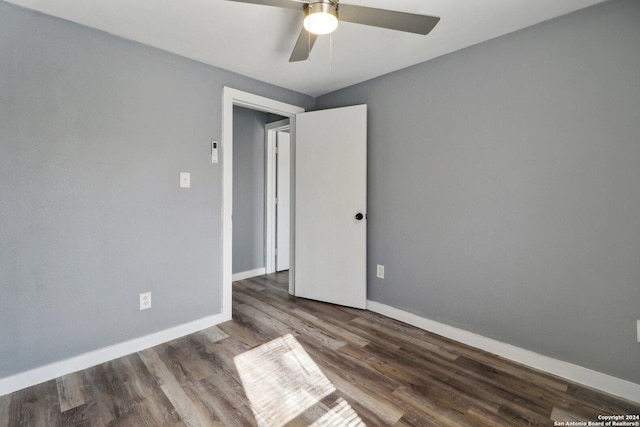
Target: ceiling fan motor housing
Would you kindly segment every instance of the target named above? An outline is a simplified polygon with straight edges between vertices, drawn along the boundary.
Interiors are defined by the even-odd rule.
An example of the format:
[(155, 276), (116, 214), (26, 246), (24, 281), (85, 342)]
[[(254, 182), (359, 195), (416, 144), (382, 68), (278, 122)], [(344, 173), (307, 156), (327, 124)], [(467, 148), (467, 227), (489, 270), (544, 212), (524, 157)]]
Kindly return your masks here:
[(304, 28), (311, 33), (320, 35), (330, 33), (336, 29), (338, 24), (338, 2), (329, 0), (311, 0), (309, 4), (305, 8)]

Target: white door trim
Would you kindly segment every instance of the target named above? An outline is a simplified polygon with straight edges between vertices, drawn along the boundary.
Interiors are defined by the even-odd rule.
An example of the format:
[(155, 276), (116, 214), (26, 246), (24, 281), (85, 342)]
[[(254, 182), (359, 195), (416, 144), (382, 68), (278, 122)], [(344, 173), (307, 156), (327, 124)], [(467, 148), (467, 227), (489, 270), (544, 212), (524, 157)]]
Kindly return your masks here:
[(290, 129), (290, 119), (285, 119), (270, 123), (265, 125), (265, 222), (265, 261), (266, 275), (276, 271), (275, 258), (276, 236), (275, 232), (276, 228), (275, 200), (276, 170), (275, 158), (276, 135), (278, 131)]
[[(230, 320), (232, 316), (232, 224), (233, 199), (233, 106), (239, 106), (255, 110), (277, 114), (291, 119), (291, 127), (295, 129), (295, 114), (305, 112), (304, 108), (228, 87), (223, 87), (222, 106), (222, 142), (221, 146), (222, 158), (222, 276), (222, 314), (223, 321)], [(293, 133), (292, 139), (296, 137)]]

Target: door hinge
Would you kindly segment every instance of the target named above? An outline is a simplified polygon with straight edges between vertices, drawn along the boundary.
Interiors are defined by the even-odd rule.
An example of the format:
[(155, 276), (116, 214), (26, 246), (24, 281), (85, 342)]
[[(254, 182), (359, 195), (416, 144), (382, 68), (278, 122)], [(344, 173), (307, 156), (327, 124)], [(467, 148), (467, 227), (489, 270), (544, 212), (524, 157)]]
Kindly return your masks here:
[(274, 198), (274, 204), (277, 205), (278, 203), (278, 198), (276, 198), (278, 197)]

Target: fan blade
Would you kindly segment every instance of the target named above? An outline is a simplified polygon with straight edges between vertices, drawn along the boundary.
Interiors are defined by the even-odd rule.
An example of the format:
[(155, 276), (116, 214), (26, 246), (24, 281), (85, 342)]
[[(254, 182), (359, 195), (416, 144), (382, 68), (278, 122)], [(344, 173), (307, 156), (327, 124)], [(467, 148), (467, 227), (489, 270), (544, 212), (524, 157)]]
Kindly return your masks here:
[(310, 52), (317, 38), (317, 34), (311, 34), (303, 27), (300, 33), (292, 52), (289, 62), (295, 62), (302, 61), (308, 59)]
[(440, 18), (436, 17), (372, 8), (339, 3), (338, 8), (338, 12), (339, 20), (348, 22), (402, 31), (425, 35), (429, 33), (435, 26), (439, 22)]
[(226, 0), (237, 2), (254, 4), (286, 8), (300, 10), (302, 10), (304, 6), (307, 2), (303, 2), (296, 0)]

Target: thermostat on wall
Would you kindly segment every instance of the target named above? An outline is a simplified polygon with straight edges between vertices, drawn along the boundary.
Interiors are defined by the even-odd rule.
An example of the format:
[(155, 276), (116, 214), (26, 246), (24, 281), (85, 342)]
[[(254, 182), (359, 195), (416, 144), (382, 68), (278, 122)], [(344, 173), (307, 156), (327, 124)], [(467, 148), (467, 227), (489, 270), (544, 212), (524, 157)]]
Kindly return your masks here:
[(218, 151), (219, 143), (215, 140), (211, 142), (211, 159), (212, 163), (218, 163)]

